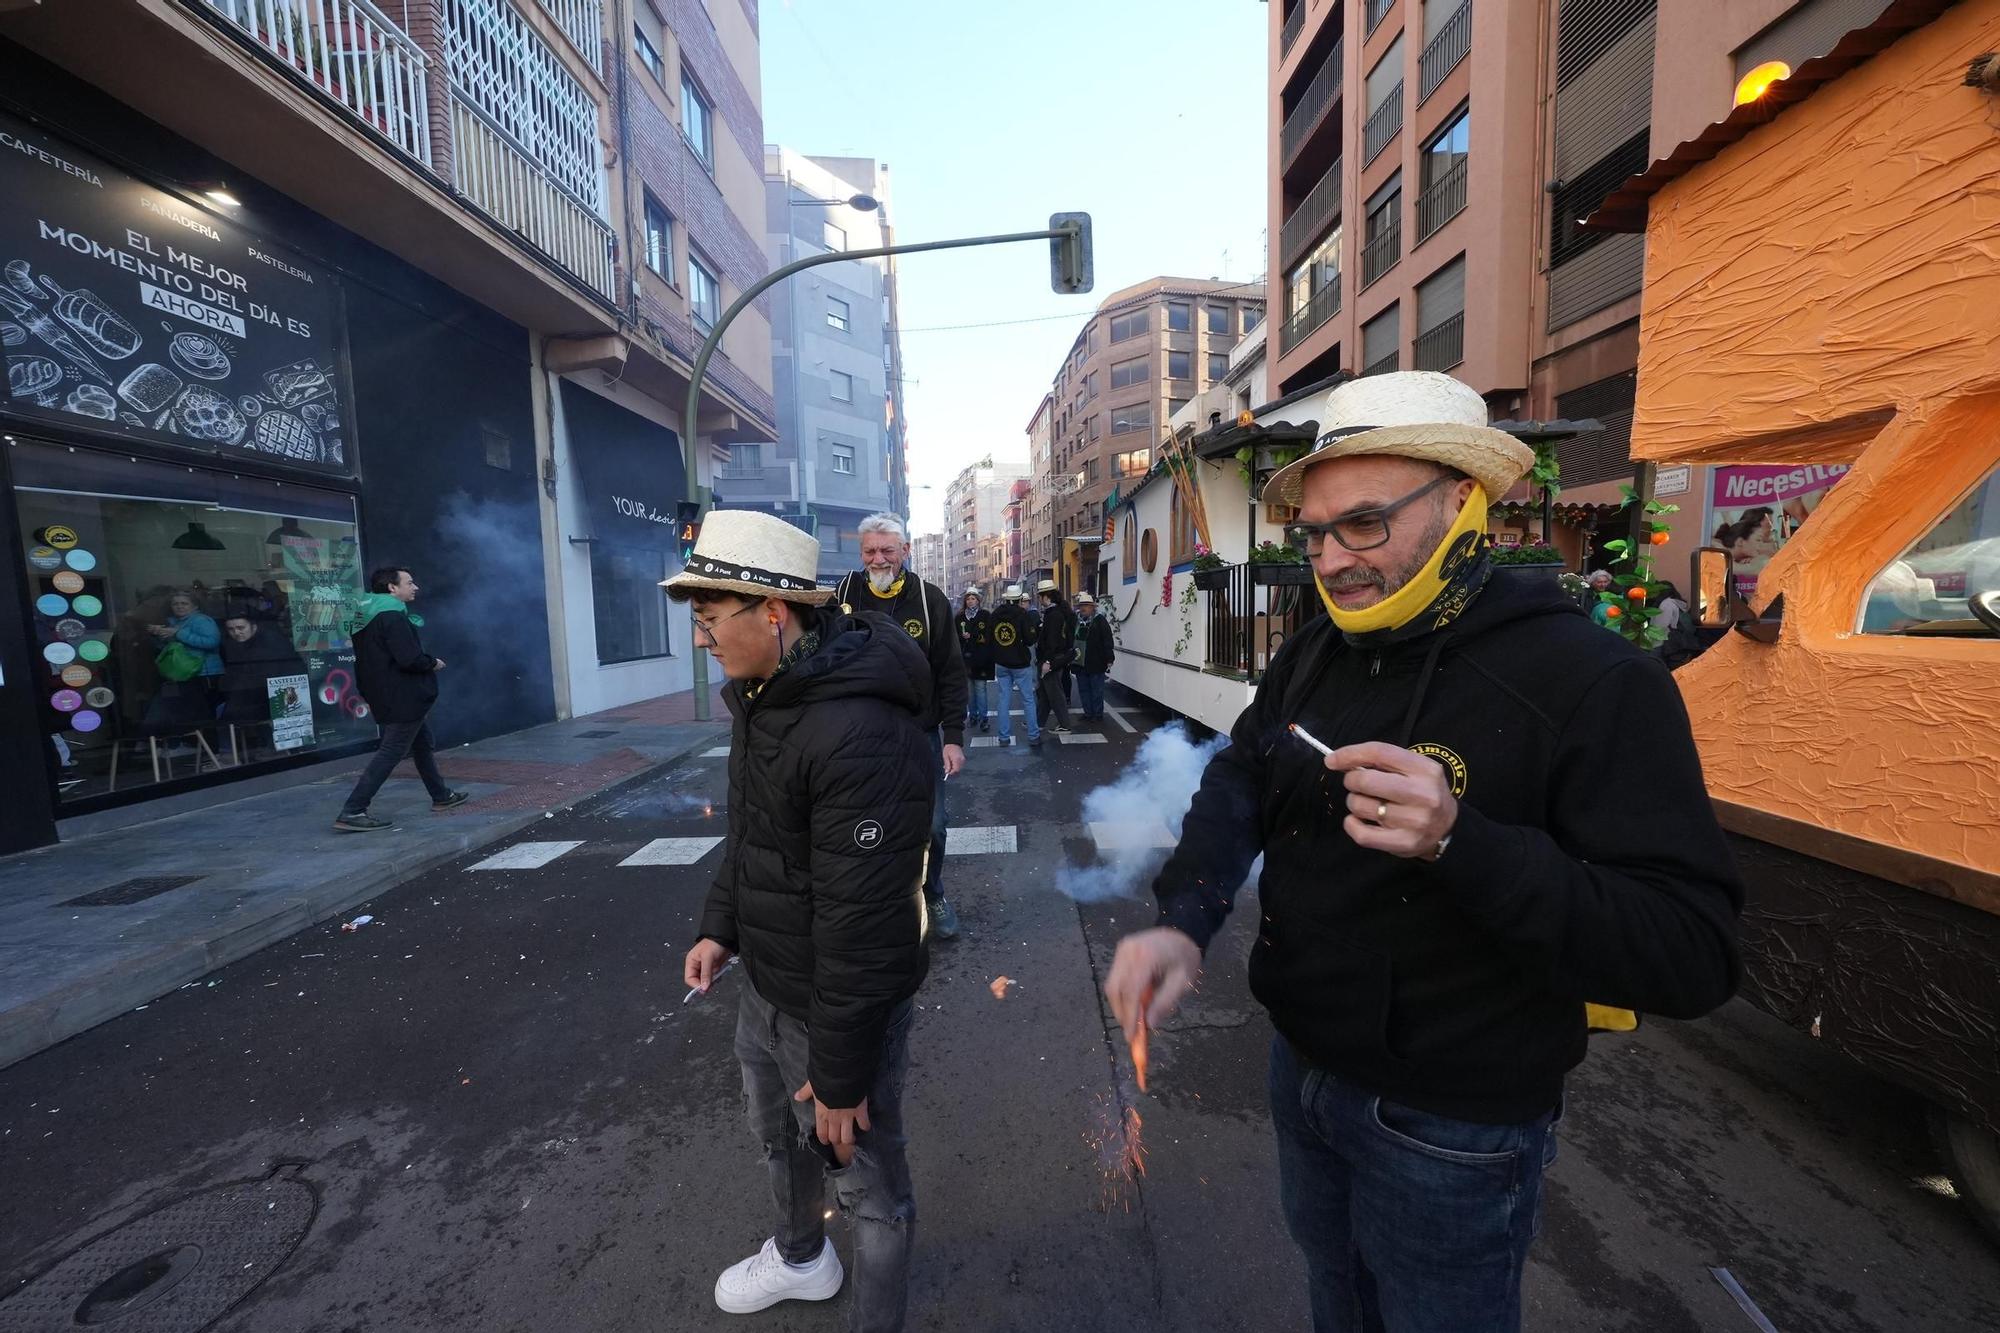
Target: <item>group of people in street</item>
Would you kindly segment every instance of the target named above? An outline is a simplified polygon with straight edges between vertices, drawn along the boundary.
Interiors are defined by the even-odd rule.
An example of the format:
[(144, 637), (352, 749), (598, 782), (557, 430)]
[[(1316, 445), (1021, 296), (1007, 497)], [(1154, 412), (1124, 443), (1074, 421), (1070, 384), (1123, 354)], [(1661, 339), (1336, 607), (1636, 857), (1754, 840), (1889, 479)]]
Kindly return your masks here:
[[(1089, 723), (1103, 720), (1105, 683), (1116, 651), (1110, 622), (1100, 615), (1095, 597), (1085, 590), (1070, 604), (1054, 580), (1043, 579), (1036, 588), (1039, 609), (1029, 609), (1021, 586), (1007, 585), (999, 611), (985, 611), (983, 593), (976, 587), (966, 588), (954, 621), (970, 687), (967, 725), (985, 733), (997, 713), (999, 745), (1012, 746), (1013, 699), (1018, 691), (1030, 748), (1040, 750), (1044, 728), (1062, 735), (1071, 731), (1077, 716), (1070, 711), (1072, 689), (1081, 696), (1081, 719)], [(998, 697), (989, 710), (988, 689), (998, 681)]]
[[(1598, 627), (1557, 587), (1492, 581), (1485, 511), (1533, 462), (1527, 447), (1491, 427), (1480, 395), (1446, 375), (1402, 371), (1352, 381), (1329, 395), (1319, 447), (1273, 476), (1266, 497), (1294, 507), (1328, 615), (1287, 642), (1206, 773), (1155, 888), (1158, 922), (1123, 939), (1103, 986), (1134, 1049), (1196, 988), (1208, 949), (1260, 854), (1259, 919), (1249, 984), (1275, 1025), (1268, 1080), (1284, 1219), (1304, 1260), (1314, 1329), (1503, 1333), (1521, 1326), (1521, 1280), (1572, 1069), (1593, 1026), (1628, 1027), (1634, 1012), (1693, 1018), (1723, 1003), (1738, 986), (1741, 881), (1707, 797), (1687, 718), (1663, 664)], [(934, 895), (944, 779), (963, 768), (963, 729), (988, 726), (987, 671), (999, 682), (999, 734), (1018, 691), (1033, 745), (1044, 705), (1067, 726), (1050, 679), (1099, 676), (1113, 649), (1093, 603), (1041, 586), (1039, 615), (1013, 589), (990, 615), (969, 592), (954, 616), (911, 574), (900, 521), (870, 521), (862, 573), (821, 589), (813, 538), (768, 514), (712, 513), (684, 569), (665, 582), (729, 681), (729, 831), (683, 978), (704, 993), (735, 956), (746, 963), (734, 1050), (773, 1195), (774, 1233), (716, 1279), (715, 1304), (734, 1314), (851, 1291), (851, 1329), (902, 1329), (918, 1219), (903, 1108), (916, 996), (939, 925)], [(853, 1232), (853, 1282), (826, 1233), (828, 1186)], [(1083, 685), (1084, 715), (1103, 708), (1098, 687)]]

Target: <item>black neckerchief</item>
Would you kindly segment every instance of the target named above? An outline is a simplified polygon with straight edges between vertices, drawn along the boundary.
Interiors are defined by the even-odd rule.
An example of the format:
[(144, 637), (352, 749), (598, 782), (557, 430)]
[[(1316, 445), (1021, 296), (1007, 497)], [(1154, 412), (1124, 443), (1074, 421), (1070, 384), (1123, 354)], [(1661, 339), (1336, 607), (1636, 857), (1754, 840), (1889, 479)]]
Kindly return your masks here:
[(821, 642), (819, 629), (806, 630), (791, 647), (783, 652), (771, 675), (763, 680), (746, 685), (743, 693), (746, 700), (754, 700), (775, 680), (788, 669), (817, 650)]

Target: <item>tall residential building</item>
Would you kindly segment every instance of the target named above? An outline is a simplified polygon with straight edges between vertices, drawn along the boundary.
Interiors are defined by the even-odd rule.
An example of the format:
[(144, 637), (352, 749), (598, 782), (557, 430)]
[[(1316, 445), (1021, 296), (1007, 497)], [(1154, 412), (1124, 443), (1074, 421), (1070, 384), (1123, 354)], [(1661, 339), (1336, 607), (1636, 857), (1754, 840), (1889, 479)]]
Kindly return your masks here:
[(945, 535), (940, 532), (918, 534), (912, 538), (911, 567), (921, 579), (945, 589), (956, 597), (959, 590), (946, 587), (947, 568), (945, 558)]
[[(718, 479), (718, 503), (731, 507), (769, 509), (818, 534), (824, 572), (834, 578), (857, 563), (859, 520), (879, 511), (908, 513), (901, 365), (894, 260), (877, 257), (810, 268), (770, 290), (778, 440), (735, 445)], [(816, 254), (882, 247), (891, 237), (889, 168), (868, 158), (806, 156), (780, 146), (766, 146), (764, 154), (765, 230), (768, 260), (773, 267)], [(873, 209), (849, 204), (858, 195), (876, 201)]]
[(1051, 575), (1054, 569), (1055, 553), (1053, 536), (1055, 499), (1052, 464), (1055, 400), (1053, 394), (1044, 394), (1028, 426), (1029, 458), (1030, 462), (1029, 491), (1023, 513), (1022, 579), (1029, 585)]
[(1611, 187), (1645, 166), (1653, 95), (1654, 0), (1284, 0), (1271, 6), (1269, 278), (1275, 319), (1273, 391), (1287, 393), (1335, 373), (1414, 369), (1448, 371), (1484, 393), (1495, 418), (1596, 417), (1606, 429), (1565, 442), (1560, 450), (1571, 500), (1609, 499), (1632, 472), (1628, 451), (1643, 252), (1637, 238), (1586, 233), (1577, 225)]
[[(768, 320), (753, 308), (729, 327), (699, 393), (697, 438), (680, 436), (697, 347), (725, 305), (767, 271), (756, 4), (595, 0), (102, 0), (0, 7), (0, 252), (14, 281), (0, 295), (11, 375), (0, 405), (0, 530), (59, 531), (65, 546), (0, 540), (23, 583), (83, 584), (60, 618), (0, 609), (0, 671), (8, 682), (55, 679), (54, 690), (0, 690), (0, 737), (31, 737), (26, 795), (0, 814), (0, 845), (53, 837), (57, 818), (354, 753), (373, 742), (340, 610), (372, 565), (401, 558), (427, 571), (428, 642), (454, 669), (432, 725), (447, 743), (648, 698), (691, 683), (688, 616), (656, 587), (678, 567), (675, 506), (700, 493), (722, 448), (777, 440)], [(111, 648), (113, 626), (160, 618), (152, 590), (179, 587), (211, 616), (248, 608), (290, 640), (307, 681), (285, 726), (252, 725), (235, 764), (131, 765), (131, 739), (174, 702), (147, 657)], [(178, 717), (218, 749), (213, 715)], [(74, 652), (73, 670), (29, 672)]]
[(987, 538), (1004, 538), (1005, 512), (1014, 482), (1027, 479), (1027, 463), (1010, 460), (996, 462), (990, 456), (962, 470), (947, 487), (945, 512), (946, 568), (950, 589), (956, 596), (969, 586), (984, 586), (991, 581), (996, 563), (1004, 570), (1004, 540), (996, 547), (983, 544)]
[(1084, 325), (1051, 383), (1047, 426), (1051, 452), (1047, 471), (1037, 473), (1052, 495), (1050, 566), (1062, 563), (1061, 544), (1067, 538), (1100, 535), (1105, 500), (1121, 480), (1143, 476), (1150, 466), (1153, 446), (1181, 405), (1226, 376), (1230, 350), (1245, 333), (1262, 322), (1265, 302), (1262, 286), (1158, 276), (1110, 295)]

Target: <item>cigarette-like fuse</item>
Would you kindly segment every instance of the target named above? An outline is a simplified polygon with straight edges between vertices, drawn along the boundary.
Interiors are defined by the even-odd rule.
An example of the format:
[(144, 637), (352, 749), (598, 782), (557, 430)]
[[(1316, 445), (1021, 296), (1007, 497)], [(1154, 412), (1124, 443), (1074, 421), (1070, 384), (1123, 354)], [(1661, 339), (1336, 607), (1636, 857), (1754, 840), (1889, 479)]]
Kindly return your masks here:
[(1288, 730), (1324, 756), (1331, 757), (1334, 751), (1298, 724), (1289, 724)]

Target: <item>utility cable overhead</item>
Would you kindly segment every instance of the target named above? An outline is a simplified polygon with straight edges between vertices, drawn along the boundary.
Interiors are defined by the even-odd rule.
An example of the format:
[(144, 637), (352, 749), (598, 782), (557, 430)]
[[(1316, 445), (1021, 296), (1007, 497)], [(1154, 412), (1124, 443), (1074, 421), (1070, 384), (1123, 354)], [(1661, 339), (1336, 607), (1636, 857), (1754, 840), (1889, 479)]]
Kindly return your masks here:
[[(898, 326), (893, 330), (897, 335), (938, 331), (953, 331), (1091, 318), (1095, 311), (1081, 316), (1075, 312), (1042, 316), (930, 326)], [(1218, 296), (1239, 292), (1266, 289), (1267, 283), (1260, 279), (1219, 288), (1200, 294)]]

